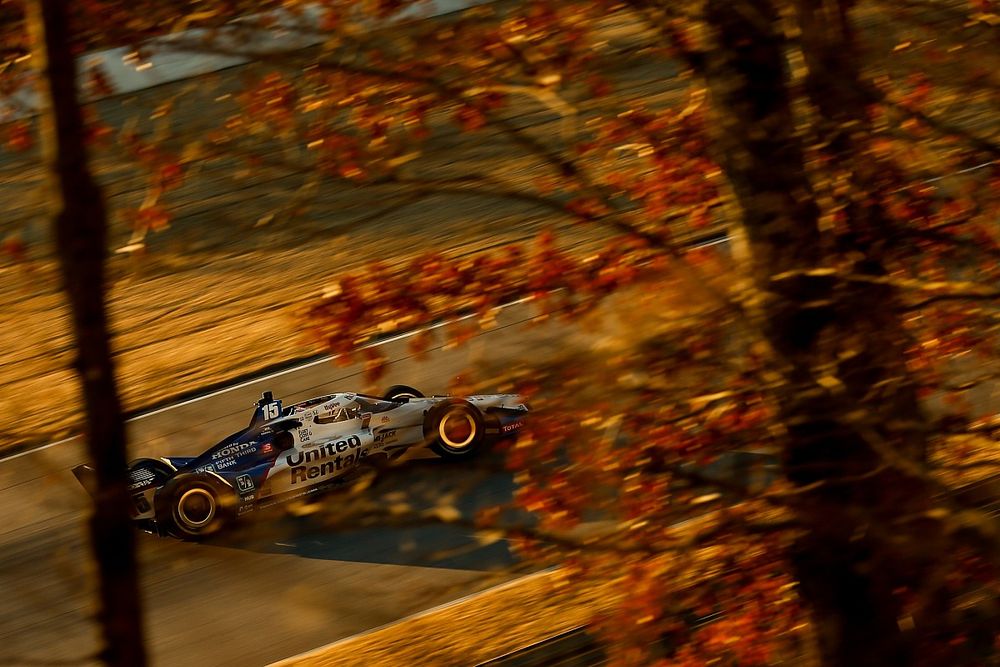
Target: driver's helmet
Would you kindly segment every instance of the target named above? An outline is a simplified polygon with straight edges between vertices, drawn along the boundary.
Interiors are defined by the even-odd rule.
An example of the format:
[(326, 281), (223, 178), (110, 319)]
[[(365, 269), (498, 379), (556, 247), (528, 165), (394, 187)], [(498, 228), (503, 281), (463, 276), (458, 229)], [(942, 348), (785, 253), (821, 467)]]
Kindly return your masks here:
[(360, 417), (361, 409), (357, 402), (353, 400), (345, 401), (343, 400), (333, 401), (329, 406), (323, 406), (317, 414), (316, 419), (317, 423), (330, 423), (343, 421)]

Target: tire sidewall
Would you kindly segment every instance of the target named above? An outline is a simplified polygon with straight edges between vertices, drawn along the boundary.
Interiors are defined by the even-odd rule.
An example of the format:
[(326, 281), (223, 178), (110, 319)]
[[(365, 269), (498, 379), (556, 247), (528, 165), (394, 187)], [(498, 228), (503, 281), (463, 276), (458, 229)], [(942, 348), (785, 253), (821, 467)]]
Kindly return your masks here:
[[(234, 503), (230, 502), (232, 494), (224, 485), (209, 477), (196, 475), (183, 475), (169, 482), (159, 494), (162, 498), (157, 514), (158, 521), (164, 521), (168, 526), (171, 533), (183, 539), (198, 541), (209, 537), (218, 533), (228, 526), (234, 517)], [(204, 493), (210, 496), (214, 504), (214, 510), (210, 519), (203, 525), (196, 527), (188, 525), (180, 516), (181, 509), (180, 502), (191, 491)]]
[[(484, 418), (478, 410), (466, 401), (456, 400), (438, 406), (431, 410), (425, 422), (425, 436), (429, 440), (431, 449), (442, 458), (449, 460), (465, 460), (477, 455), (482, 450), (486, 437), (486, 426)], [(471, 419), (475, 432), (468, 444), (459, 449), (453, 448), (444, 442), (440, 434), (440, 428), (442, 421), (449, 417), (454, 418), (456, 413), (466, 415)]]

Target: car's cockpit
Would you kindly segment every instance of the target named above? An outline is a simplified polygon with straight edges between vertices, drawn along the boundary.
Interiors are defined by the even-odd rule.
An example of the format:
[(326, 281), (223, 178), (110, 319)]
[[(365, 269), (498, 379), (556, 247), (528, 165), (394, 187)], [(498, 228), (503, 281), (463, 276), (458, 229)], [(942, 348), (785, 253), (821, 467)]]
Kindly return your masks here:
[(294, 419), (302, 423), (313, 423), (321, 425), (327, 425), (359, 419), (363, 420), (362, 427), (367, 427), (371, 414), (384, 412), (398, 407), (398, 403), (371, 396), (353, 393), (335, 393), (310, 399), (282, 408), (280, 400), (274, 399), (271, 392), (264, 392), (262, 397), (257, 403), (248, 431), (258, 431), (265, 423), (272, 427), (279, 417)]
[(325, 411), (318, 412), (314, 418), (315, 423), (322, 424), (330, 424), (359, 418), (361, 415), (361, 408), (356, 405), (350, 405), (343, 407), (338, 407)]

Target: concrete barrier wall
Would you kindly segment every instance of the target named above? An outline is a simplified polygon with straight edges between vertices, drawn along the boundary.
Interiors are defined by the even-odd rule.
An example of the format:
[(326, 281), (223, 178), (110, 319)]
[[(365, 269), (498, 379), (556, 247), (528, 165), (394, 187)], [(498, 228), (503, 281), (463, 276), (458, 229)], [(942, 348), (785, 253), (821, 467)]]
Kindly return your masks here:
[[(196, 42), (204, 38), (204, 31), (193, 30), (179, 33), (148, 44), (150, 55), (144, 62), (138, 62), (128, 56), (135, 50), (131, 47), (115, 48), (86, 54), (79, 59), (80, 70), (83, 74), (99, 64), (116, 94), (125, 94), (251, 62), (252, 58), (179, 51), (171, 48), (171, 42)], [(319, 42), (316, 38), (308, 39), (291, 31), (283, 31), (279, 28), (260, 33), (260, 38), (241, 49), (251, 53), (302, 47)], [(486, 3), (492, 0), (431, 0), (401, 12), (386, 22), (415, 18), (431, 18)], [(38, 108), (37, 95), (32, 90), (22, 90), (15, 98), (0, 97), (0, 116), (14, 118), (29, 115)], [(319, 19), (319, 11), (305, 12), (306, 21)]]

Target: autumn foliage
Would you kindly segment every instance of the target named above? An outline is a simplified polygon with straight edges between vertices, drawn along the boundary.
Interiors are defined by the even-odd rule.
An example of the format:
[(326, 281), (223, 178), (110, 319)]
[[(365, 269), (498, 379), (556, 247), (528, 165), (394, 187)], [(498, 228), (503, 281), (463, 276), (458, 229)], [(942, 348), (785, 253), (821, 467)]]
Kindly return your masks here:
[[(510, 537), (527, 560), (562, 564), (573, 576), (611, 579), (630, 592), (618, 613), (594, 620), (620, 664), (763, 664), (817, 659), (827, 664), (984, 664), (996, 652), (996, 526), (954, 492), (976, 474), (996, 472), (997, 289), (1000, 284), (996, 90), (995, 3), (769, 2), (530, 1), (493, 3), (422, 21), (429, 2), (319, 2), (166, 4), (81, 1), (77, 50), (129, 44), (155, 60), (156, 51), (189, 50), (257, 59), (225, 121), (191, 147), (127, 127), (115, 133), (90, 117), (94, 140), (111, 141), (148, 176), (146, 202), (124, 218), (139, 229), (168, 233), (172, 214), (162, 194), (184, 189), (195, 161), (225, 157), (246, 165), (313, 174), (322, 187), (371, 191), (376, 226), (384, 191), (406, 204), (444, 195), (523, 203), (562, 226), (527, 242), (463, 256), (441, 252), (386, 261), (331, 278), (328, 290), (301, 310), (310, 335), (344, 362), (361, 357), (373, 383), (385, 373), (385, 360), (365, 345), (381, 335), (455, 319), (448, 331), (455, 344), (494, 324), (500, 308), (515, 301), (573, 322), (624, 309), (639, 314), (620, 334), (621, 345), (576, 359), (531, 359), (501, 381), (528, 396), (534, 411), (527, 433), (504, 452), (518, 486), (515, 502), (532, 520), (514, 526), (499, 511), (472, 518), (479, 529)], [(14, 120), (4, 138), (13, 151), (31, 148), (30, 128)], [(575, 248), (572, 235), (580, 225), (607, 233), (601, 247)], [(262, 35), (305, 35), (295, 48), (277, 47)], [(751, 453), (749, 467), (722, 472), (736, 451)], [(113, 92), (99, 69), (89, 78), (95, 96)], [(692, 247), (725, 233), (729, 249)], [(429, 336), (416, 335), (412, 351), (426, 353)], [(25, 66), (13, 58), (8, 77)]]

